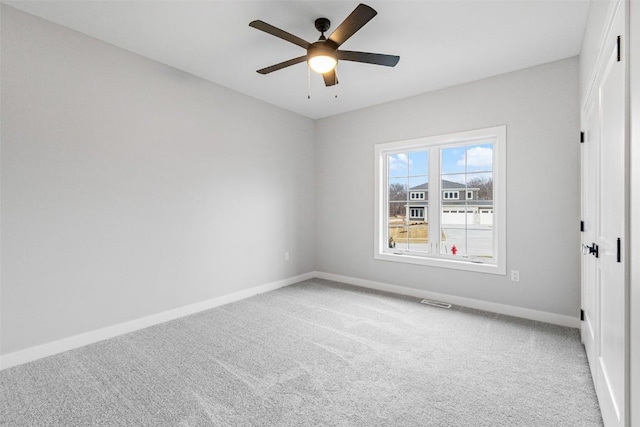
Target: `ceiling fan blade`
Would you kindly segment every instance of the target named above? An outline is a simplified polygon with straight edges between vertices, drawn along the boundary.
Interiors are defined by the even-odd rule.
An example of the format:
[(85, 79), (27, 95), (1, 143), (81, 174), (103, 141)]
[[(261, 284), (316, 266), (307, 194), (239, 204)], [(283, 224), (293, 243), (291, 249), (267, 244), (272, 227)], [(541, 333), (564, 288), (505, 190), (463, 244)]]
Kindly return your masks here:
[(295, 58), (276, 64), (256, 71), (261, 74), (267, 74), (284, 68), (306, 61), (306, 56), (307, 55)]
[(322, 74), (325, 84), (326, 87), (332, 86), (339, 83), (338, 82), (335, 68), (332, 70), (326, 73)]
[(363, 4), (359, 4), (354, 10), (336, 29), (331, 35), (328, 40), (334, 43), (336, 48), (343, 44), (347, 40), (355, 33), (374, 17), (378, 13), (372, 8)]
[(298, 37), (278, 28), (260, 20), (254, 20), (248, 25), (250, 26), (282, 39), (288, 41), (301, 47), (305, 49), (309, 49), (310, 43)]
[(351, 51), (347, 51), (337, 50), (338, 59), (341, 60), (366, 63), (393, 67), (397, 64), (400, 58), (399, 56), (364, 52)]

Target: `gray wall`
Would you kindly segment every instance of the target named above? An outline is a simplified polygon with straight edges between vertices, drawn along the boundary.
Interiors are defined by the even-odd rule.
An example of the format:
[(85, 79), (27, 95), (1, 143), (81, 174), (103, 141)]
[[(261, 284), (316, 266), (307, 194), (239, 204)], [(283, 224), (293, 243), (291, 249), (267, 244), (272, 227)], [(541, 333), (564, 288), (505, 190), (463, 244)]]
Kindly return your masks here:
[[(312, 121), (8, 7), (2, 6), (2, 61), (1, 254), (1, 354), (11, 352), (293, 276), (314, 270), (314, 174)], [(283, 252), (291, 251), (291, 261), (284, 262)]]
[[(354, 112), (316, 121), (316, 142), (317, 196), (316, 267), (319, 271), (571, 316), (577, 316), (580, 302), (579, 265), (579, 103), (578, 58), (571, 58)], [(520, 270), (520, 283), (510, 282), (509, 277), (374, 260), (373, 221), (374, 179), (374, 144), (507, 124), (507, 270)]]

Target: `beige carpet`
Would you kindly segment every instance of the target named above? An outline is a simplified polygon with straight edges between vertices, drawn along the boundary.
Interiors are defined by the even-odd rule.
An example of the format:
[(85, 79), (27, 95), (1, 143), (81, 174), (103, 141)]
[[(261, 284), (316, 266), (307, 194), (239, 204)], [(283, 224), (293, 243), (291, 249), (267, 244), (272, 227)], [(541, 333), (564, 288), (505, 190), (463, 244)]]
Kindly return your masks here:
[(321, 280), (312, 280), (103, 342), (0, 372), (0, 424), (11, 426), (309, 426), (602, 426), (602, 421), (578, 330), (461, 308), (444, 309), (421, 305), (418, 299), (381, 293)]

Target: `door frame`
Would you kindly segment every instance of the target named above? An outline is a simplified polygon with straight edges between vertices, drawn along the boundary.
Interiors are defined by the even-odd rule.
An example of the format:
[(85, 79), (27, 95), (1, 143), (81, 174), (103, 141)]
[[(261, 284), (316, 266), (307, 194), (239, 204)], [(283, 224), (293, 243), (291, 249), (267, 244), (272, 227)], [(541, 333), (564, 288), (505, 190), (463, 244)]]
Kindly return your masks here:
[(630, 182), (629, 201), (630, 205), (629, 238), (629, 277), (630, 291), (629, 312), (630, 316), (629, 333), (629, 364), (630, 425), (640, 425), (640, 2), (634, 1), (628, 1), (627, 40), (626, 53), (628, 60), (628, 69), (630, 141)]

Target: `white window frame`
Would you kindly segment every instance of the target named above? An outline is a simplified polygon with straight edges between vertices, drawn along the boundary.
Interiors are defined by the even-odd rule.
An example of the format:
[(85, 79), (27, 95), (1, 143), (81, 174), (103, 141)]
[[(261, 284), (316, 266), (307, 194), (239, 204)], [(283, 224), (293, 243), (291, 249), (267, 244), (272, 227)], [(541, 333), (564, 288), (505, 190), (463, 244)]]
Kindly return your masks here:
[[(488, 128), (408, 140), (375, 144), (375, 201), (374, 258), (378, 260), (406, 263), (502, 275), (506, 274), (506, 125)], [(457, 258), (444, 254), (440, 254), (438, 245), (439, 239), (430, 243), (430, 251), (426, 253), (406, 251), (388, 247), (388, 229), (387, 225), (388, 197), (387, 184), (388, 180), (386, 156), (400, 151), (406, 152), (457, 145), (464, 145), (488, 140), (493, 140), (493, 226), (494, 262), (488, 262), (475, 259)], [(429, 185), (430, 194), (442, 194), (440, 156), (429, 155)], [(440, 230), (440, 209), (431, 208), (428, 212), (428, 222), (433, 229)]]
[(466, 193), (466, 195), (465, 199), (468, 200), (473, 200), (473, 191), (468, 190)]
[(425, 192), (417, 191), (411, 191), (410, 194), (410, 200), (425, 200)]
[(443, 200), (459, 200), (459, 191), (455, 190), (444, 190), (443, 193)]

